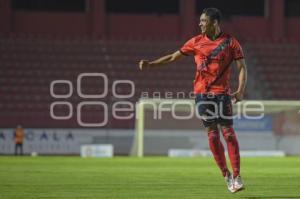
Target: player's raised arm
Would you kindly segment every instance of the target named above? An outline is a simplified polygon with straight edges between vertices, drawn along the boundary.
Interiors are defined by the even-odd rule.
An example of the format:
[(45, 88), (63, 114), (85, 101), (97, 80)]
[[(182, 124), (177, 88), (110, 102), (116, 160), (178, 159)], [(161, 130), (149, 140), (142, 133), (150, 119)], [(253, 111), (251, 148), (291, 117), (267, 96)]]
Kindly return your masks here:
[(173, 53), (159, 58), (155, 60), (151, 61), (146, 60), (142, 60), (139, 62), (139, 66), (140, 70), (144, 70), (145, 69), (150, 68), (167, 64), (178, 60), (182, 57), (185, 56), (179, 51), (177, 51)]
[(243, 100), (243, 97), (246, 85), (247, 77), (247, 69), (246, 64), (244, 59), (240, 59), (236, 60), (236, 65), (239, 72), (239, 83), (237, 91), (232, 94), (233, 100), (235, 104), (237, 102)]

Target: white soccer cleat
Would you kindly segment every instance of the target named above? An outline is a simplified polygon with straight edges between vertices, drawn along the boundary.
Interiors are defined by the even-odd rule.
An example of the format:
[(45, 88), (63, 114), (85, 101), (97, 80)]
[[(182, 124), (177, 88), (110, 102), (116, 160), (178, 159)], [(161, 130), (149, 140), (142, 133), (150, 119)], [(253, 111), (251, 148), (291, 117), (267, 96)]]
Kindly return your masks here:
[(233, 193), (234, 193), (233, 184), (234, 181), (233, 178), (232, 174), (229, 172), (228, 172), (224, 179), (225, 179), (226, 184), (229, 191)]
[(233, 183), (232, 192), (233, 193), (240, 191), (244, 189), (244, 185), (242, 179), (240, 175), (239, 175), (233, 179)]

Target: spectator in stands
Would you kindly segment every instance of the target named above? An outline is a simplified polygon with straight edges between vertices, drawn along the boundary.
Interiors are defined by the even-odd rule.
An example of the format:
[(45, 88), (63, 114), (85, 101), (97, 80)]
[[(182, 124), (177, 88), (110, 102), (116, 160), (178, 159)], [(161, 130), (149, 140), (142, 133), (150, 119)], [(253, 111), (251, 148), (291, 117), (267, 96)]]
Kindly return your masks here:
[[(23, 148), (24, 134), (24, 130), (21, 125), (18, 125), (14, 133), (15, 141), (15, 155), (23, 155)], [(19, 150), (19, 154), (18, 152)]]

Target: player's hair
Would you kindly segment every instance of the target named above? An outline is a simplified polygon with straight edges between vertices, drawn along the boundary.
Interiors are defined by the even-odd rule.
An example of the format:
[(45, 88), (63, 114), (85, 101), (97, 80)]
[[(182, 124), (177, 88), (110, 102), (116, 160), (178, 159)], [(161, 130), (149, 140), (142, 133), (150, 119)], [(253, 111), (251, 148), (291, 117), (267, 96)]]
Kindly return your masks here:
[(220, 10), (216, 8), (206, 8), (201, 12), (207, 15), (210, 19), (210, 20), (214, 21), (212, 20), (217, 20), (218, 23), (222, 22), (221, 21), (222, 15)]

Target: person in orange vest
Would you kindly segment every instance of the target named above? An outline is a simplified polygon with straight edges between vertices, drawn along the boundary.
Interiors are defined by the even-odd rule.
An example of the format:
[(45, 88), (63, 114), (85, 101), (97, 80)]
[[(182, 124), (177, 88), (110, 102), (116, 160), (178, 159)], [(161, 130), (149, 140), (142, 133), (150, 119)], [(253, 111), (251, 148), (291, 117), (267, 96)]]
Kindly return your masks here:
[(24, 134), (24, 130), (21, 125), (18, 125), (15, 131), (15, 155), (18, 155), (18, 151), (19, 151), (19, 155), (23, 155), (23, 146)]

